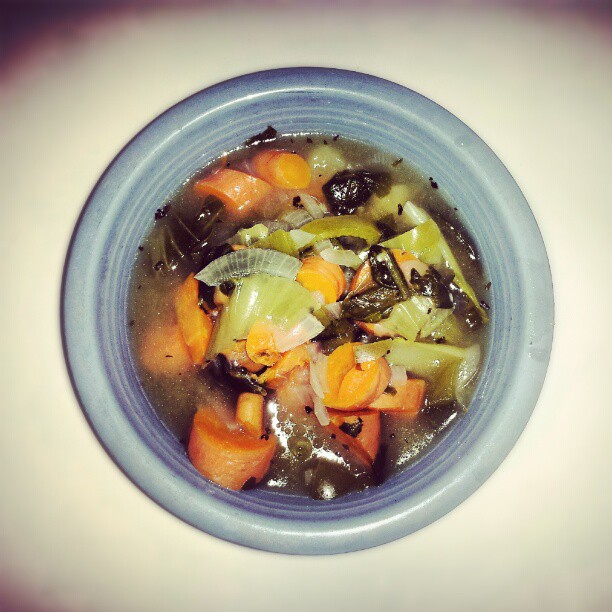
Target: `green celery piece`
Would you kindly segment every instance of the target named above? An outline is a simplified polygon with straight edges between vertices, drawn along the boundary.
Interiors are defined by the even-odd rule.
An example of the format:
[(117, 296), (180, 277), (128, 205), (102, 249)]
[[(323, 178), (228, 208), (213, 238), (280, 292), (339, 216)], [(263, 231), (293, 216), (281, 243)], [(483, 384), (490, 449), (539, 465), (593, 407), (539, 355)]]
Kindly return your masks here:
[(382, 246), (393, 249), (400, 249), (412, 253), (420, 260), (428, 264), (440, 264), (443, 260), (441, 249), (441, 241), (443, 238), (437, 225), (433, 219), (430, 219), (418, 225), (413, 229), (388, 240), (382, 243)]
[(260, 223), (251, 227), (238, 230), (236, 236), (241, 245), (249, 246), (258, 241), (263, 239), (268, 236), (269, 232), (267, 227)]
[(370, 245), (377, 243), (380, 238), (381, 234), (377, 227), (369, 221), (354, 215), (343, 215), (339, 216), (329, 216), (314, 220), (304, 225), (300, 229), (315, 236), (307, 246), (311, 246), (317, 242), (327, 239), (349, 236), (363, 239)]
[(270, 249), (278, 251), (294, 257), (299, 257), (299, 252), (291, 235), (286, 230), (278, 230), (250, 245), (254, 248)]
[[(443, 236), (437, 225), (426, 211), (410, 202), (405, 203), (402, 214), (410, 221), (420, 227), (431, 221), (437, 228), (439, 235), (438, 247), (442, 258), (446, 264), (454, 273), (454, 282), (465, 294), (473, 304), (479, 313), (484, 323), (488, 322), (488, 316), (486, 312), (479, 302), (474, 290), (465, 278), (457, 261), (452, 252), (446, 240)], [(426, 263), (431, 263), (426, 260), (422, 260)], [(393, 248), (403, 248), (401, 247), (390, 247)], [(420, 258), (415, 252), (415, 256)], [(406, 236), (407, 233), (400, 236)]]

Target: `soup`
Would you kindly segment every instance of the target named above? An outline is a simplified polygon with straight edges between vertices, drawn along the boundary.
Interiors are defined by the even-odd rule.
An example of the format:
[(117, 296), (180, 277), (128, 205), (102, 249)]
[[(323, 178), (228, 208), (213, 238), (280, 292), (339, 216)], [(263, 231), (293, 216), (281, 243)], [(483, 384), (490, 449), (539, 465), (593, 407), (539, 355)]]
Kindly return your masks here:
[(479, 368), (489, 308), (481, 299), (488, 289), (473, 245), (435, 180), (393, 155), (338, 135), (278, 135), (271, 126), (239, 149), (223, 156), (187, 180), (173, 198), (156, 210), (154, 224), (137, 253), (129, 303), (129, 327), (133, 355), (144, 389), (160, 419), (182, 443), (196, 470), (218, 485), (237, 490), (255, 487), (326, 499), (378, 485), (419, 457), (467, 409)]

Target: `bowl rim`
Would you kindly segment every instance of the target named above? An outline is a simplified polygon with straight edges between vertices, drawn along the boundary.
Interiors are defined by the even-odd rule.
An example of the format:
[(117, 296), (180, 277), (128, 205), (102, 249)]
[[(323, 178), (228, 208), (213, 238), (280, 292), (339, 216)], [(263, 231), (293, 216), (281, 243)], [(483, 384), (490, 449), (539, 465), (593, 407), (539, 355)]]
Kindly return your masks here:
[[(69, 243), (62, 276), (60, 303), (60, 322), (63, 351), (70, 381), (85, 418), (99, 442), (116, 465), (141, 491), (175, 516), (201, 530), (231, 542), (267, 551), (295, 554), (329, 554), (354, 551), (383, 544), (407, 535), (437, 520), (458, 506), (481, 486), (496, 470), (516, 443), (535, 407), (546, 377), (552, 346), (554, 323), (554, 296), (550, 266), (540, 230), (525, 197), (505, 166), (483, 140), (458, 118), (440, 105), (408, 88), (373, 75), (335, 68), (295, 67), (254, 72), (223, 81), (201, 90), (178, 102), (156, 117), (131, 138), (112, 160), (96, 182), (79, 215)], [(474, 453), (468, 463), (466, 454), (463, 473), (455, 475), (453, 486), (444, 491), (432, 491), (427, 503), (416, 509), (406, 505), (377, 520), (323, 522), (307, 529), (291, 523), (281, 526), (263, 516), (235, 509), (224, 511), (223, 502), (219, 502), (207, 525), (176, 505), (175, 492), (151, 485), (136, 466), (126, 464), (108, 432), (101, 431), (87, 400), (89, 382), (75, 366), (76, 361), (86, 348), (82, 340), (74, 336), (69, 337), (68, 331), (80, 322), (69, 306), (77, 299), (78, 287), (73, 281), (74, 268), (83, 255), (83, 245), (77, 245), (77, 238), (91, 223), (87, 218), (89, 211), (95, 207), (100, 186), (110, 179), (126, 153), (140, 146), (143, 136), (155, 126), (171, 120), (174, 113), (197, 98), (204, 98), (211, 92), (238, 90), (255, 82), (260, 86), (262, 81), (282, 88), (285, 77), (304, 78), (304, 87), (309, 88), (308, 78), (336, 82), (337, 89), (347, 82), (366, 84), (382, 92), (393, 90), (418, 100), (460, 125), (472, 137), (471, 146), (501, 171), (498, 177), (513, 194), (519, 207), (531, 222), (531, 238), (546, 263), (545, 278), (540, 284), (547, 292), (548, 307), (537, 323), (543, 328), (550, 327), (550, 338), (543, 348), (543, 364), (534, 375), (526, 402), (518, 420), (497, 446), (494, 453), (488, 455), (486, 464), (468, 475), (469, 467), (476, 468)], [(156, 470), (163, 470), (172, 481), (176, 492), (182, 487), (176, 476), (168, 473), (168, 467), (152, 453), (150, 458), (157, 461)], [(230, 530), (223, 524), (231, 516), (241, 528)], [(318, 83), (319, 88), (328, 88)]]

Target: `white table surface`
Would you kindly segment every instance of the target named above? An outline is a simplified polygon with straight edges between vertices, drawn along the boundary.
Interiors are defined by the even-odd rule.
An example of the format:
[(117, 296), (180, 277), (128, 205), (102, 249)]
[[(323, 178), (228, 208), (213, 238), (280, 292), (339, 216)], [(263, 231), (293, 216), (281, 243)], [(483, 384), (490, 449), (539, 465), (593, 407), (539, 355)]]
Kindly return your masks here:
[[(599, 15), (511, 10), (401, 8), (330, 10), (322, 2), (306, 10), (279, 8), (124, 10), (52, 29), (9, 61), (0, 85), (0, 241), (2, 256), (0, 388), (0, 609), (103, 610), (365, 610), (369, 609), (460, 610), (608, 610), (612, 608), (612, 413), (610, 249), (612, 245), (612, 21)], [(295, 65), (336, 66), (373, 73), (404, 84), (439, 102), (471, 126), (499, 155), (524, 191), (542, 230), (552, 265), (556, 302), (555, 340), (548, 376), (535, 412), (515, 448), (494, 475), (464, 503), (442, 519), (409, 537), (369, 551), (325, 558), (288, 557), (249, 550), (205, 535), (175, 518), (146, 497), (118, 470), (95, 439), (73, 394), (63, 360), (58, 313), (62, 267), (75, 220), (96, 179), (127, 140), (165, 108), (197, 90), (225, 78), (258, 69)]]

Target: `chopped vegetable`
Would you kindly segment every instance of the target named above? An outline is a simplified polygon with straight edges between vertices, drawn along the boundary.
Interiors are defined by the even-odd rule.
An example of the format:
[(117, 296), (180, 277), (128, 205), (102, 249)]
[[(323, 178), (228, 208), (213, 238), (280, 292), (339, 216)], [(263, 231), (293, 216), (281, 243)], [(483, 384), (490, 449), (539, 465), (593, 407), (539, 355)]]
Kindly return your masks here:
[(199, 307), (199, 284), (192, 272), (179, 288), (175, 297), (175, 309), (179, 327), (194, 364), (202, 365), (206, 354), (212, 333), (213, 325), (211, 318)]
[(317, 304), (309, 291), (296, 282), (289, 279), (263, 274), (256, 274), (237, 281), (236, 287), (228, 303), (223, 309), (214, 327), (209, 353), (210, 358), (232, 346), (236, 340), (246, 339), (249, 331), (257, 321), (265, 320), (288, 332), (316, 309)]
[(272, 150), (259, 152), (252, 160), (253, 168), (256, 174), (262, 179), (275, 186), (288, 189), (301, 189), (309, 186), (311, 179), (311, 171), (309, 165), (300, 155), (286, 151)]
[(345, 216), (327, 217), (315, 220), (301, 227), (302, 230), (310, 233), (315, 236), (310, 244), (322, 241), (322, 240), (347, 236), (363, 239), (368, 245), (375, 244), (380, 239), (380, 232), (374, 224), (362, 218), (350, 215)]
[(245, 346), (247, 354), (253, 362), (266, 366), (273, 366), (280, 358), (280, 352), (276, 346), (274, 329), (269, 322), (262, 320), (255, 322), (248, 333)]
[(222, 352), (231, 367), (244, 368), (247, 372), (254, 373), (260, 372), (264, 367), (261, 363), (257, 363), (250, 358), (247, 352), (246, 345), (246, 340), (239, 340), (230, 347)]
[(264, 399), (262, 395), (245, 392), (238, 396), (236, 407), (236, 422), (249, 434), (255, 437), (260, 437), (264, 434), (263, 425)]
[(273, 366), (266, 369), (259, 377), (260, 382), (270, 388), (275, 389), (284, 384), (293, 370), (298, 367), (308, 364), (310, 360), (310, 355), (308, 349), (305, 344), (302, 344), (284, 353), (278, 361)]
[(343, 305), (343, 315), (358, 321), (371, 322), (377, 322), (391, 314), (391, 308), (396, 304), (401, 301), (402, 297), (398, 290), (385, 287), (379, 287), (363, 292), (344, 300)]
[(336, 173), (345, 169), (347, 164), (346, 160), (342, 152), (335, 147), (328, 145), (318, 145), (311, 150), (307, 159), (313, 176), (321, 178), (324, 183)]
[(349, 249), (335, 248), (333, 246), (323, 249), (319, 254), (323, 259), (331, 263), (356, 269), (363, 263), (360, 257), (353, 251)]
[(313, 256), (303, 260), (302, 265), (295, 280), (310, 291), (318, 291), (322, 293), (326, 304), (335, 303), (346, 290), (346, 280), (341, 268), (336, 264), (331, 263), (318, 256)]
[(375, 282), (382, 286), (397, 289), (403, 300), (408, 300), (410, 293), (406, 280), (395, 259), (389, 250), (379, 245), (375, 245), (370, 249), (368, 257), (372, 276)]
[(424, 402), (426, 390), (426, 382), (421, 379), (409, 379), (396, 388), (394, 393), (384, 393), (376, 400), (370, 404), (370, 408), (387, 412), (401, 412), (407, 415), (416, 416), (419, 412)]
[(291, 234), (285, 230), (280, 229), (273, 232), (269, 235), (253, 244), (253, 248), (260, 250), (264, 249), (276, 251), (283, 253), (294, 258), (299, 257), (299, 251)]
[(249, 246), (258, 241), (263, 239), (268, 236), (269, 230), (267, 226), (261, 223), (259, 223), (247, 228), (240, 229), (232, 240), (232, 242), (237, 242), (242, 245)]
[(235, 251), (218, 258), (209, 264), (194, 277), (210, 286), (216, 286), (228, 281), (256, 274), (262, 273), (294, 280), (302, 264), (299, 260), (283, 253), (267, 249), (254, 248)]
[(439, 264), (442, 260), (442, 256), (440, 248), (441, 233), (436, 223), (431, 219), (402, 234), (386, 241), (382, 243), (383, 246), (394, 249), (399, 249), (410, 252), (423, 262), (430, 264)]
[(254, 436), (238, 429), (234, 430), (224, 423), (216, 412), (209, 408), (201, 408), (196, 412), (188, 444), (188, 454), (191, 462), (197, 470), (212, 482), (232, 490), (239, 490), (251, 479), (258, 483), (268, 470), (277, 445), (276, 437), (270, 435), (267, 439)]
[[(405, 184), (393, 184), (388, 193), (382, 196), (373, 195), (368, 202), (364, 210), (365, 215), (375, 221), (379, 221), (389, 216), (397, 217), (398, 209), (398, 205), (402, 205), (408, 200), (414, 197), (417, 189), (415, 185)], [(398, 220), (403, 220), (400, 216)]]
[(251, 211), (271, 193), (272, 188), (267, 182), (245, 173), (229, 168), (224, 168), (196, 182), (194, 186), (194, 193), (202, 197), (212, 195), (222, 201), (228, 211), (238, 218), (243, 217)]
[(168, 325), (160, 326), (153, 323), (146, 332), (140, 346), (140, 358), (145, 369), (150, 373), (163, 376), (175, 376), (193, 368), (193, 362), (188, 348), (184, 340), (178, 325)]
[(380, 442), (380, 413), (376, 411), (366, 410), (367, 411), (349, 412), (329, 411), (329, 418), (332, 425), (352, 439), (348, 444), (353, 447), (357, 444), (368, 455), (370, 462), (374, 461), (378, 453)]

